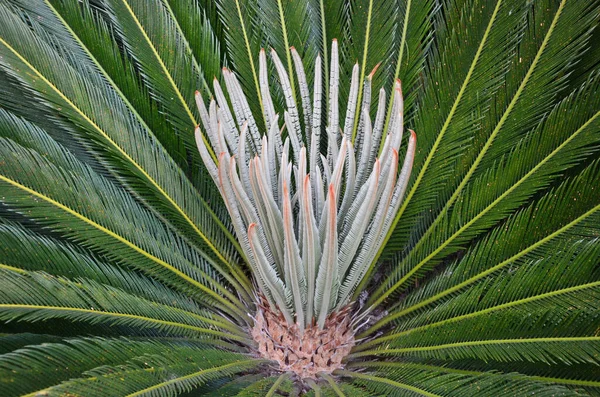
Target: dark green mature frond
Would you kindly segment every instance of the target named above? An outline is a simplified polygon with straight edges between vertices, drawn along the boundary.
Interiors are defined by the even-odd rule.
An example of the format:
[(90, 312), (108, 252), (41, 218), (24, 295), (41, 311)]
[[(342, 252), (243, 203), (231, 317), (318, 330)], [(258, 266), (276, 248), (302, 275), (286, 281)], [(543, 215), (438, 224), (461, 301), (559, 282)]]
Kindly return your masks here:
[[(193, 390), (206, 383), (216, 379), (229, 378), (239, 373), (255, 369), (261, 362), (241, 355), (233, 356), (218, 350), (212, 350), (188, 349), (188, 351), (162, 356), (141, 357), (129, 364), (112, 368), (103, 368), (99, 371), (88, 372), (91, 377), (78, 380), (71, 380), (51, 390), (49, 395), (59, 396), (73, 391), (90, 396), (139, 396), (144, 395), (153, 396), (176, 395)], [(127, 382), (117, 382), (125, 377), (127, 377)]]
[[(600, 347), (600, 340), (597, 336), (597, 303), (600, 298), (600, 274), (597, 266), (600, 255), (599, 234), (595, 227), (600, 221), (600, 208), (596, 191), (600, 182), (597, 161), (577, 177), (564, 183), (493, 231), (461, 259), (420, 288), (409, 294), (381, 321), (369, 330), (365, 335), (390, 322), (397, 324), (396, 330), (358, 346), (354, 357), (382, 354), (438, 359), (447, 362), (469, 358), (492, 362), (533, 362), (567, 366), (577, 363), (598, 364), (594, 356)], [(584, 377), (577, 383), (567, 371), (550, 376), (549, 382), (584, 387), (590, 379)], [(545, 380), (533, 371), (534, 380)]]
[[(63, 381), (72, 378), (88, 376), (89, 371), (138, 361), (166, 354), (185, 355), (193, 351), (204, 351), (211, 348), (200, 342), (185, 342), (139, 341), (128, 339), (80, 338), (41, 344), (32, 343), (28, 346), (7, 354), (0, 355), (0, 368), (11, 372), (10, 376), (1, 379), (0, 384), (5, 396), (15, 396), (29, 393), (33, 395), (37, 392), (43, 395), (58, 395), (60, 389), (68, 390), (68, 385), (58, 385)], [(221, 351), (220, 354), (243, 359), (241, 355), (233, 355)]]
[[(210, 15), (205, 8), (199, 5), (199, 0), (188, 0), (184, 1), (176, 0), (169, 0), (167, 3), (174, 22), (177, 23), (180, 30), (181, 36), (186, 38), (187, 44), (198, 66), (203, 72), (203, 79), (210, 87), (210, 82), (215, 76), (219, 76), (221, 68), (225, 63), (225, 54), (222, 53), (222, 47), (218, 35), (215, 31), (214, 23), (209, 19)], [(212, 90), (208, 89), (206, 94), (210, 94)]]
[[(258, 76), (258, 64), (256, 60), (261, 44), (262, 36), (257, 24), (257, 12), (255, 0), (218, 0), (216, 2), (222, 22), (227, 28), (224, 33), (227, 49), (228, 59), (231, 63), (230, 65), (236, 72), (241, 85), (245, 93), (256, 99), (249, 104), (255, 116), (264, 114), (264, 107), (260, 92)], [(259, 122), (262, 128), (266, 123)]]
[[(17, 209), (27, 209), (28, 216), (65, 233), (81, 243), (104, 251), (112, 260), (123, 261), (172, 285), (189, 290), (190, 284), (199, 287), (205, 293), (239, 313), (230, 302), (219, 297), (213, 292), (213, 288), (236, 300), (227, 290), (212, 282), (217, 276), (206, 262), (203, 268), (199, 266), (203, 262), (199, 253), (180, 239), (178, 243), (176, 236), (169, 230), (151, 213), (139, 205), (125, 192), (94, 172), (62, 149), (41, 130), (29, 129), (37, 139), (32, 141), (40, 152), (33, 151), (4, 138), (0, 138), (0, 151), (4, 160), (4, 165), (0, 179), (6, 191), (11, 191), (12, 195), (3, 199), (4, 203)], [(73, 186), (86, 191), (85, 195), (74, 193)], [(45, 159), (40, 153), (47, 154)]]
[(336, 383), (336, 390), (330, 385), (325, 385), (318, 386), (314, 389), (310, 390), (306, 395), (308, 397), (339, 397), (340, 395), (347, 396), (366, 397), (379, 396), (360, 387), (349, 383), (344, 381), (340, 381)]
[[(433, 37), (433, 22), (436, 14), (439, 10), (439, 6), (433, 1), (418, 1), (408, 0), (404, 2), (400, 2), (399, 19), (394, 37), (395, 41), (393, 47), (398, 55), (392, 59), (394, 67), (392, 77), (402, 82), (407, 110), (413, 113), (412, 106), (416, 100), (417, 93), (419, 92), (418, 87), (422, 82), (420, 76), (425, 66), (426, 60)], [(389, 113), (385, 122), (389, 124)], [(407, 119), (412, 118), (409, 112)], [(389, 86), (389, 81), (383, 83)], [(392, 111), (390, 104), (388, 112)]]
[[(506, 270), (497, 278), (475, 285), (429, 312), (420, 314), (402, 323), (393, 339), (400, 339), (400, 334), (417, 334), (421, 331), (435, 329), (448, 329), (448, 326), (470, 328), (464, 335), (470, 335), (475, 331), (494, 325), (488, 335), (505, 332), (507, 327), (514, 327), (511, 331), (516, 334), (523, 332), (532, 333), (557, 332), (555, 321), (553, 327), (535, 329), (535, 319), (551, 316), (558, 321), (558, 316), (583, 316), (594, 311), (593, 299), (598, 299), (598, 276), (593, 274), (594, 259), (598, 256), (597, 241), (592, 241), (587, 244), (577, 244), (572, 248), (562, 246), (550, 258), (543, 258), (519, 268)], [(513, 324), (520, 319), (522, 321), (529, 316), (530, 324), (523, 324), (523, 330)], [(584, 323), (579, 322), (576, 332), (585, 332)], [(580, 266), (584, 268), (578, 274), (572, 269)], [(438, 334), (439, 340), (444, 339)]]
[(236, 396), (241, 392), (245, 391), (249, 387), (260, 380), (265, 378), (263, 374), (252, 374), (250, 375), (238, 376), (233, 379), (223, 379), (207, 384), (201, 388), (193, 391), (188, 394), (184, 394), (184, 396), (190, 396), (219, 397)]
[(237, 397), (252, 397), (267, 396), (271, 397), (282, 396), (284, 393), (289, 394), (294, 388), (293, 382), (290, 381), (287, 376), (283, 375), (281, 376), (277, 376), (267, 377), (256, 381), (247, 386), (235, 395)]
[[(93, 324), (125, 325), (138, 331), (157, 330), (171, 336), (183, 336), (199, 338), (204, 334), (244, 341), (244, 333), (237, 328), (220, 319), (215, 319), (207, 310), (198, 314), (160, 304), (131, 295), (112, 287), (104, 286), (95, 282), (82, 279), (68, 280), (51, 276), (41, 272), (27, 272), (2, 265), (0, 269), (2, 291), (0, 295), (1, 319), (5, 321), (23, 321), (30, 322), (43, 321), (56, 318), (63, 318), (75, 322), (85, 322)], [(218, 329), (228, 330), (223, 332)]]
[[(479, 126), (481, 114), (489, 108), (490, 102), (502, 83), (513, 54), (521, 38), (520, 32), (524, 29), (527, 6), (521, 2), (507, 3), (500, 1), (492, 7), (485, 7), (477, 2), (466, 2), (444, 10), (447, 20), (438, 18), (437, 39), (439, 43), (426, 68), (428, 76), (425, 86), (426, 95), (416, 106), (427, 111), (418, 112), (414, 121), (414, 129), (419, 132), (419, 151), (415, 159), (416, 174), (404, 204), (395, 219), (395, 223), (401, 216), (404, 220), (394, 232), (394, 237), (387, 246), (389, 251), (398, 251), (410, 236), (410, 225), (415, 224), (421, 213), (444, 198), (443, 189), (460, 173), (465, 161), (465, 153), (474, 156), (469, 150), (474, 139), (481, 133)], [(416, 193), (418, 201), (411, 200)]]
[[(591, 152), (590, 144), (596, 144), (599, 135), (593, 133), (597, 128), (596, 113), (599, 109), (597, 99), (593, 93), (597, 84), (597, 78), (586, 82), (580, 90), (562, 104), (560, 112), (581, 100), (583, 112), (574, 111), (564, 125), (571, 127), (562, 131), (565, 142), (560, 142), (554, 132), (552, 138), (547, 137), (551, 132), (542, 127), (528, 135), (528, 139), (545, 141), (540, 148), (531, 141), (519, 142), (514, 149), (517, 137), (521, 137), (545, 115), (562, 81), (556, 77), (566, 72), (576, 56), (582, 52), (592, 27), (598, 17), (598, 9), (580, 3), (572, 5), (563, 3), (556, 13), (532, 61), (514, 92), (505, 110), (499, 113), (500, 119), (493, 125), (493, 129), (468, 170), (438, 215), (407, 256), (398, 263), (395, 273), (375, 295), (395, 284), (385, 292), (385, 297), (406, 287), (406, 283), (416, 276), (421, 275), (437, 263), (434, 259), (450, 255), (475, 236), (491, 226), (541, 188), (545, 187), (565, 169), (575, 164)], [(566, 48), (562, 45), (563, 36), (554, 36), (555, 28), (571, 36), (570, 46)], [(511, 148), (512, 154), (498, 160), (497, 147), (504, 154)], [(537, 161), (527, 161), (526, 152)], [(547, 123), (546, 128), (555, 128), (555, 123)], [(562, 50), (570, 56), (561, 55)]]
[(176, 20), (173, 19), (170, 10), (163, 2), (157, 0), (147, 1), (123, 0), (107, 0), (99, 2), (101, 7), (106, 7), (106, 15), (115, 28), (118, 37), (141, 70), (141, 75), (151, 89), (154, 97), (159, 98), (162, 104), (169, 107), (169, 114), (173, 117), (171, 121), (182, 135), (181, 139), (189, 144), (189, 149), (194, 147), (189, 131), (190, 125), (198, 124), (198, 118), (195, 113), (193, 93), (199, 86), (209, 92), (209, 85), (203, 75), (199, 65), (192, 55), (189, 42), (181, 33), (181, 29)]
[(438, 373), (438, 376), (447, 375), (458, 375), (458, 379), (462, 378), (465, 388), (477, 387), (479, 379), (487, 379), (490, 383), (499, 382), (497, 393), (501, 393), (504, 388), (511, 390), (510, 384), (511, 380), (524, 381), (532, 386), (542, 387), (543, 383), (561, 386), (559, 394), (566, 393), (565, 388), (570, 389), (580, 394), (595, 396), (594, 392), (600, 385), (597, 381), (598, 367), (586, 365), (546, 365), (538, 363), (532, 364), (527, 363), (521, 364), (512, 363), (505, 365), (497, 362), (487, 363), (475, 360), (463, 360), (452, 362), (436, 360), (425, 360), (413, 359), (409, 361), (405, 360), (401, 362), (382, 362), (370, 361), (362, 364), (363, 367), (377, 369), (381, 374), (424, 370), (433, 373)]
[[(117, 175), (126, 179), (129, 187), (145, 198), (175, 224), (183, 228), (190, 237), (202, 242), (207, 255), (213, 255), (224, 267), (232, 267), (232, 250), (222, 245), (229, 232), (194, 189), (190, 182), (148, 130), (139, 123), (139, 115), (129, 111), (120, 91), (112, 89), (107, 83), (102, 69), (97, 73), (95, 64), (83, 58), (65, 58), (60, 52), (66, 50), (52, 37), (31, 31), (25, 23), (20, 21), (17, 15), (6, 9), (0, 15), (4, 19), (3, 26), (6, 30), (0, 43), (7, 52), (3, 61), (6, 67), (14, 66), (9, 72), (22, 81), (22, 90), (30, 90), (47, 107), (57, 106), (79, 127), (82, 134), (71, 139), (86, 138), (93, 146), (102, 161)], [(78, 87), (87, 87), (84, 91)]]
[(481, 340), (460, 342), (430, 346), (390, 349), (382, 350), (380, 354), (396, 356), (411, 355), (419, 357), (452, 360), (458, 360), (468, 358), (479, 359), (487, 362), (492, 360), (501, 362), (520, 361), (526, 361), (553, 364), (559, 361), (568, 365), (576, 363), (586, 363), (593, 366), (596, 362), (595, 358), (600, 352), (600, 337), (589, 336), (591, 337), (563, 337), (504, 339)]
[[(510, 217), (505, 223), (492, 231), (460, 259), (420, 288), (409, 294), (394, 308), (386, 318), (370, 329), (369, 333), (388, 323), (410, 314), (419, 312), (433, 303), (438, 303), (453, 296), (471, 286), (497, 276), (503, 279), (521, 267), (525, 266), (521, 272), (539, 280), (547, 276), (546, 267), (538, 264), (545, 261), (551, 266), (559, 263), (558, 269), (567, 267), (576, 259), (583, 261), (580, 266), (567, 268), (570, 272), (570, 278), (564, 279), (557, 276), (551, 279), (555, 283), (537, 287), (543, 293), (562, 286), (569, 287), (587, 282), (593, 282), (598, 273), (593, 267), (597, 262), (596, 241), (599, 234), (594, 227), (600, 216), (600, 203), (596, 192), (600, 179), (599, 165), (597, 161), (574, 179), (566, 181), (558, 188), (549, 192), (535, 203)], [(590, 250), (587, 257), (571, 250), (577, 249)], [(502, 299), (507, 301), (513, 292), (502, 291)], [(523, 288), (521, 293), (533, 295), (534, 291)], [(515, 279), (514, 287), (520, 289), (520, 279)], [(569, 251), (568, 245), (580, 244)], [(568, 262), (560, 261), (561, 257)]]
[(323, 54), (321, 49), (323, 41), (321, 34), (322, 28), (319, 16), (319, 5), (316, 0), (304, 1), (265, 0), (257, 0), (257, 21), (265, 35), (262, 46), (268, 49), (272, 48), (279, 54), (286, 54), (284, 61), (297, 103), (300, 103), (300, 94), (299, 87), (294, 70), (293, 61), (289, 51), (290, 47), (296, 48), (303, 62), (309, 86), (312, 86), (313, 67), (317, 54)]
[(0, 334), (0, 355), (14, 351), (26, 346), (60, 341), (62, 338), (54, 335), (50, 335), (29, 333), (18, 333), (14, 334)]
[(74, 376), (79, 376), (84, 372), (105, 365), (121, 364), (132, 358), (150, 354), (158, 354), (170, 345), (156, 342), (137, 342), (124, 339), (81, 338), (40, 344), (32, 343), (28, 346), (0, 356), (0, 369), (12, 371), (12, 376), (1, 379), (3, 392), (8, 396), (13, 396), (34, 392), (59, 383)]
[(511, 396), (525, 394), (532, 394), (546, 396), (575, 396), (580, 395), (561, 385), (555, 385), (549, 386), (537, 380), (517, 374), (500, 374), (492, 372), (488, 373), (474, 374), (464, 371), (460, 373), (448, 373), (442, 368), (413, 365), (409, 363), (390, 363), (389, 365), (383, 364), (372, 366), (380, 370), (374, 375), (368, 375), (344, 370), (341, 374), (354, 379), (357, 384), (364, 386), (373, 391), (388, 396), (465, 396), (469, 395), (486, 396)]
[(20, 225), (0, 219), (0, 250), (1, 264), (20, 269), (34, 271), (42, 271), (52, 275), (65, 277), (70, 279), (83, 278), (116, 288), (151, 301), (193, 312), (200, 314), (201, 307), (187, 296), (179, 293), (154, 280), (136, 272), (129, 271), (102, 261), (95, 255), (71, 244), (36, 234)]
[[(259, 365), (260, 361), (250, 360), (245, 356), (215, 349), (197, 342), (141, 342), (124, 339), (84, 339), (68, 340), (61, 344), (49, 344), (31, 347), (0, 357), (0, 363), (7, 368), (21, 367), (20, 373), (29, 377), (9, 380), (16, 383), (10, 395), (19, 395), (25, 392), (34, 392), (30, 395), (41, 395), (58, 396), (73, 392), (77, 395), (96, 396), (151, 395), (171, 395), (180, 393), (219, 377), (230, 376), (238, 372), (247, 370)], [(51, 378), (45, 378), (43, 370), (51, 366), (65, 368), (61, 374)], [(50, 362), (39, 361), (40, 358), (50, 354), (55, 358)], [(22, 382), (26, 379), (36, 379), (36, 383)], [(60, 375), (65, 379), (74, 378), (60, 384)], [(123, 382), (125, 376), (128, 382)]]
[(91, 59), (103, 72), (107, 80), (118, 90), (132, 111), (136, 112), (169, 153), (180, 166), (187, 168), (184, 158), (179, 152), (181, 149), (178, 137), (173, 131), (166, 117), (160, 112), (157, 103), (149, 100), (151, 95), (136, 74), (135, 65), (129, 57), (121, 54), (114, 32), (102, 18), (100, 13), (91, 7), (88, 2), (76, 3), (65, 1), (46, 1), (44, 5), (39, 2), (32, 2), (20, 1), (19, 6), (26, 9), (31, 16), (50, 14), (56, 21), (52, 27), (53, 34), (66, 38), (61, 43), (74, 47), (79, 51), (86, 52)]

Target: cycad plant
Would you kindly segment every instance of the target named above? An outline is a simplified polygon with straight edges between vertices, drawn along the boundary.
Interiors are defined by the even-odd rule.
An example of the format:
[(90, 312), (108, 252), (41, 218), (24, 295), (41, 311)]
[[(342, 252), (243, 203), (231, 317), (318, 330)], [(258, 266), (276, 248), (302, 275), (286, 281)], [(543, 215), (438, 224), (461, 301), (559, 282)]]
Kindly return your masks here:
[(0, 0), (0, 396), (300, 396), (557, 396), (600, 395), (600, 69), (599, 0), (305, 0)]

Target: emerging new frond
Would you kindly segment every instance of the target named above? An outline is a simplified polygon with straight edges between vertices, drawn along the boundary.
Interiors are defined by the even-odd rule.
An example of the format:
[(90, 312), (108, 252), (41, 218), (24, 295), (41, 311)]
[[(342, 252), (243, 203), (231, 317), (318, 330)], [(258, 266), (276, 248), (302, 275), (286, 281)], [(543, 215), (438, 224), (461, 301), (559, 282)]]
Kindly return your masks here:
[[(356, 98), (359, 90), (358, 64), (354, 67), (344, 124), (340, 125), (338, 98), (339, 84), (338, 44), (334, 39), (332, 46), (327, 125), (321, 129), (322, 109), (322, 74), (320, 57), (316, 58), (312, 102), (302, 62), (295, 49), (291, 49), (302, 103), (297, 105), (289, 75), (274, 50), (271, 54), (286, 103), (282, 118), (276, 112), (270, 95), (266, 55), (261, 49), (259, 60), (260, 84), (266, 130), (262, 136), (235, 74), (223, 68), (223, 75), (231, 104), (231, 108), (218, 81), (214, 80), (215, 99), (211, 100), (207, 109), (199, 93), (196, 98), (205, 133), (198, 127), (195, 132), (198, 148), (208, 171), (219, 188), (233, 222), (236, 233), (262, 293), (274, 312), (280, 312), (289, 324), (297, 324), (300, 330), (313, 326), (314, 320), (321, 330), (329, 315), (350, 303), (351, 296), (377, 254), (400, 204), (409, 178), (415, 152), (416, 136), (411, 130), (403, 165), (399, 171), (399, 152), (403, 136), (403, 100), (400, 81), (394, 84), (391, 121), (385, 130), (384, 123), (386, 96), (384, 89), (379, 92), (379, 108), (373, 124), (369, 113), (371, 85), (375, 70), (364, 80), (364, 97), (360, 107)], [(217, 156), (218, 162), (214, 161), (208, 143)], [(321, 151), (320, 142), (327, 142), (326, 150)]]

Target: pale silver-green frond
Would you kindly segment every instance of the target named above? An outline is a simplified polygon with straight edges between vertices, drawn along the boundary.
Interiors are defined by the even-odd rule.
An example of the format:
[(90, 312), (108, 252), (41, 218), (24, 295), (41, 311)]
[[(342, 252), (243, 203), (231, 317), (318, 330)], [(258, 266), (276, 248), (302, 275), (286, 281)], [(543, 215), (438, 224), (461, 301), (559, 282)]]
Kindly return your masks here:
[[(411, 130), (403, 165), (399, 167), (399, 153), (403, 135), (403, 100), (399, 80), (394, 85), (391, 121), (387, 130), (383, 129), (386, 100), (385, 89), (380, 91), (375, 121), (370, 120), (371, 84), (376, 67), (363, 83), (359, 81), (359, 64), (354, 67), (343, 127), (339, 123), (339, 85), (338, 44), (333, 40), (331, 59), (329, 98), (325, 105), (322, 100), (322, 74), (319, 56), (315, 61), (312, 97), (301, 58), (295, 49), (291, 49), (300, 95), (297, 104), (286, 68), (273, 49), (271, 55), (285, 104), (282, 117), (275, 112), (270, 92), (266, 52), (261, 50), (259, 56), (259, 81), (267, 129), (261, 136), (250, 111), (249, 99), (245, 97), (234, 73), (223, 68), (229, 101), (215, 78), (215, 99), (211, 100), (207, 110), (202, 98), (197, 97), (199, 111), (208, 140), (218, 157), (218, 165), (214, 161), (198, 127), (196, 133), (198, 148), (207, 170), (219, 189), (233, 222), (234, 229), (261, 292), (274, 312), (279, 312), (288, 323), (297, 325), (300, 332), (316, 323), (322, 330), (329, 315), (349, 304), (353, 293), (367, 271), (388, 232), (408, 183), (416, 146), (416, 135)], [(328, 108), (327, 125), (321, 126), (322, 106)], [(360, 120), (356, 137), (352, 136), (354, 120), (358, 112)], [(358, 104), (359, 85), (364, 83), (364, 98)], [(321, 133), (326, 137), (327, 147), (320, 150)]]

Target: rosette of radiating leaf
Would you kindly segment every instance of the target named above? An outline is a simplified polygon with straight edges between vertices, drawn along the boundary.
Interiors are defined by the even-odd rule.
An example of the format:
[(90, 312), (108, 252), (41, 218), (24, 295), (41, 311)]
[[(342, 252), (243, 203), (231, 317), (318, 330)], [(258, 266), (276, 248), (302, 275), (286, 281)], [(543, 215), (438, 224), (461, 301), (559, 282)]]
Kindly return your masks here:
[[(274, 396), (278, 395), (345, 396), (599, 396), (598, 336), (600, 187), (600, 91), (599, 0), (0, 0), (0, 395), (131, 395)], [(360, 207), (372, 195), (359, 191), (369, 180), (379, 157), (379, 184), (385, 187), (383, 141), (396, 117), (394, 80), (401, 79), (404, 98), (403, 124), (420, 132), (405, 196), (364, 276), (358, 258), (376, 221), (359, 225)], [(287, 369), (309, 350), (295, 343), (315, 335), (344, 335), (349, 321), (355, 334), (311, 355), (319, 361), (345, 356), (341, 372), (335, 361), (319, 367), (314, 378), (300, 382)], [(250, 354), (268, 346), (275, 335), (291, 341), (285, 351), (281, 373)], [(318, 284), (319, 267), (325, 254), (333, 262), (351, 258), (344, 275), (339, 265)], [(277, 296), (291, 321), (297, 321), (297, 302), (307, 328), (302, 331), (268, 308)], [(215, 178), (222, 173), (238, 213), (234, 224)], [(198, 123), (214, 168), (206, 168), (192, 132)], [(325, 303), (328, 292), (332, 309), (322, 330), (309, 324)], [(340, 182), (330, 214), (329, 185), (343, 150)], [(222, 163), (209, 133), (221, 125), (225, 149)], [(364, 304), (341, 308), (344, 290)], [(398, 151), (402, 163), (409, 146), (406, 132)], [(272, 61), (259, 48), (275, 49), (282, 62)], [(348, 174), (354, 169), (354, 190), (346, 196)], [(195, 105), (194, 90), (200, 90), (206, 111)], [(362, 244), (341, 248), (354, 232)], [(254, 221), (244, 218), (245, 207), (256, 209)], [(326, 236), (338, 249), (323, 251)], [(350, 270), (361, 282), (352, 292)], [(286, 163), (281, 161), (287, 137)]]

